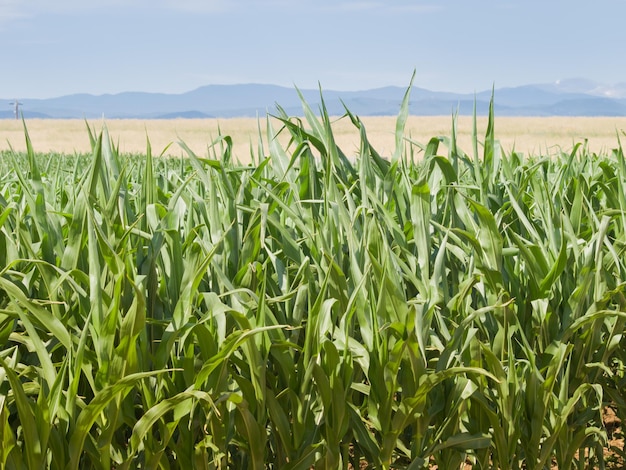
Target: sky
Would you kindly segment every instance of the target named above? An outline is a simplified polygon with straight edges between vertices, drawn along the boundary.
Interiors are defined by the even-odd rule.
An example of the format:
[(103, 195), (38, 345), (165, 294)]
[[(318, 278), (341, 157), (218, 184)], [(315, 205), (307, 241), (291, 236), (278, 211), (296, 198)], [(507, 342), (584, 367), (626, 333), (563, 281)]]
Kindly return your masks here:
[(292, 87), (337, 90), (362, 90), (390, 85), (407, 86), (415, 70), (414, 85), (432, 90), (470, 93), (487, 89), (550, 82), (568, 78), (585, 78), (608, 84), (626, 82), (626, 37), (623, 33), (626, 0), (412, 0), (365, 1), (347, 0), (0, 0), (0, 99), (52, 98), (75, 93), (103, 94), (130, 91), (181, 93), (209, 84), (267, 83)]

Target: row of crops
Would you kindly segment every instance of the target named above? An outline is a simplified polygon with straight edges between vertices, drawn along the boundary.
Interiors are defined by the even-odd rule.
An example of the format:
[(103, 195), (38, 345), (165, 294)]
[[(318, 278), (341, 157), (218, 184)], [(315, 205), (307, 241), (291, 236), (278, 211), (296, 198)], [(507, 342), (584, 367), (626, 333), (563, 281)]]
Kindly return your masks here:
[[(454, 132), (421, 145), (403, 136), (408, 96), (398, 118), (395, 154), (382, 156), (371, 147), (359, 117), (346, 113), (361, 136), (359, 157), (351, 160), (334, 144), (331, 122), (323, 107), (316, 116), (305, 102), (303, 120), (279, 112), (284, 127), (261, 132), (251, 165), (239, 165), (231, 155), (231, 137), (220, 136), (202, 159), (181, 143), (185, 158), (154, 158), (148, 142), (146, 155), (119, 155), (106, 130), (89, 130), (93, 154), (68, 156), (10, 152), (0, 154), (0, 468), (67, 469), (245, 469), (426, 468), (455, 469), (467, 463), (481, 469), (610, 468), (623, 456), (616, 423), (626, 418), (626, 161), (616, 138), (616, 150), (595, 156), (578, 144), (569, 153), (527, 158), (500, 150), (491, 114), (486, 135), (474, 138), (474, 149), (457, 149)], [(273, 136), (289, 132), (291, 142), (283, 148)]]

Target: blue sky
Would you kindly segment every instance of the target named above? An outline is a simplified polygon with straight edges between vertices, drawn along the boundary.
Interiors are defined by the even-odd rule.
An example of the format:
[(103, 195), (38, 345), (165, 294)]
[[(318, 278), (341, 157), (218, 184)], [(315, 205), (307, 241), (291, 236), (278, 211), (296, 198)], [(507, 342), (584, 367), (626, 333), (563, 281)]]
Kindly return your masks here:
[(266, 83), (315, 89), (319, 81), (323, 89), (359, 90), (388, 85), (407, 86), (415, 68), (415, 85), (435, 90), (469, 92), (492, 88), (554, 81), (565, 78), (582, 77), (610, 84), (626, 81), (626, 38), (623, 33), (626, 0), (542, 0), (359, 1), (355, 0), (151, 0), (0, 0), (0, 98), (42, 98), (74, 93), (100, 94), (133, 91), (181, 93), (207, 84)]

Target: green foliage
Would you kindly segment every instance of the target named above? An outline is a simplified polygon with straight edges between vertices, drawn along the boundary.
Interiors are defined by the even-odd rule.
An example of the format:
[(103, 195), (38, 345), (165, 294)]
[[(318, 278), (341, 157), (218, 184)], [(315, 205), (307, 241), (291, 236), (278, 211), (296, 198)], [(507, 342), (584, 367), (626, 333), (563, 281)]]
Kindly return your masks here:
[[(475, 138), (472, 158), (456, 146), (454, 121), (450, 137), (436, 136), (424, 147), (402, 137), (409, 104), (406, 94), (396, 128), (396, 153), (387, 161), (371, 147), (361, 120), (345, 110), (361, 136), (360, 155), (353, 162), (336, 146), (324, 104), (317, 114), (304, 102), (304, 122), (279, 111), (280, 130), (267, 123), (268, 155), (263, 155), (263, 135), (251, 165), (241, 165), (231, 156), (232, 138), (223, 135), (211, 144), (209, 158), (201, 158), (180, 142), (188, 157), (180, 160), (154, 157), (148, 141), (146, 155), (120, 155), (105, 130), (90, 133), (92, 155), (36, 155), (29, 142), (27, 154), (2, 153), (0, 162), (0, 467), (60, 469), (169, 468), (345, 468), (367, 462), (370, 468), (457, 468), (466, 461), (478, 468), (602, 468), (608, 443), (602, 415), (608, 405), (626, 420), (626, 296), (626, 165), (621, 147), (609, 155), (593, 155), (578, 145), (571, 153), (525, 158), (503, 153), (495, 137), (493, 106), (484, 143)], [(282, 131), (292, 138), (284, 149), (275, 137)]]

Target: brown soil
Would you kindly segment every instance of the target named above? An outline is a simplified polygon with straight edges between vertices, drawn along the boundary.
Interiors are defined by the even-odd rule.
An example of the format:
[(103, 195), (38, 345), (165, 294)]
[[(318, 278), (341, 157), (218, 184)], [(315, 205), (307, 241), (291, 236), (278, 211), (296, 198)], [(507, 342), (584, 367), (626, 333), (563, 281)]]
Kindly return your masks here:
[[(622, 424), (612, 408), (608, 407), (604, 411), (604, 416), (603, 421), (608, 434), (609, 442), (604, 454), (607, 470), (622, 470), (626, 469), (626, 463), (624, 456), (626, 452), (625, 445), (625, 438), (622, 429)], [(459, 470), (472, 470), (473, 466), (469, 463), (465, 463)], [(359, 466), (359, 470), (364, 470), (369, 468), (367, 462), (362, 461)], [(429, 470), (438, 470), (437, 465), (431, 465)], [(559, 470), (554, 463), (551, 468), (553, 470)], [(348, 470), (354, 470), (353, 465), (348, 465)]]

